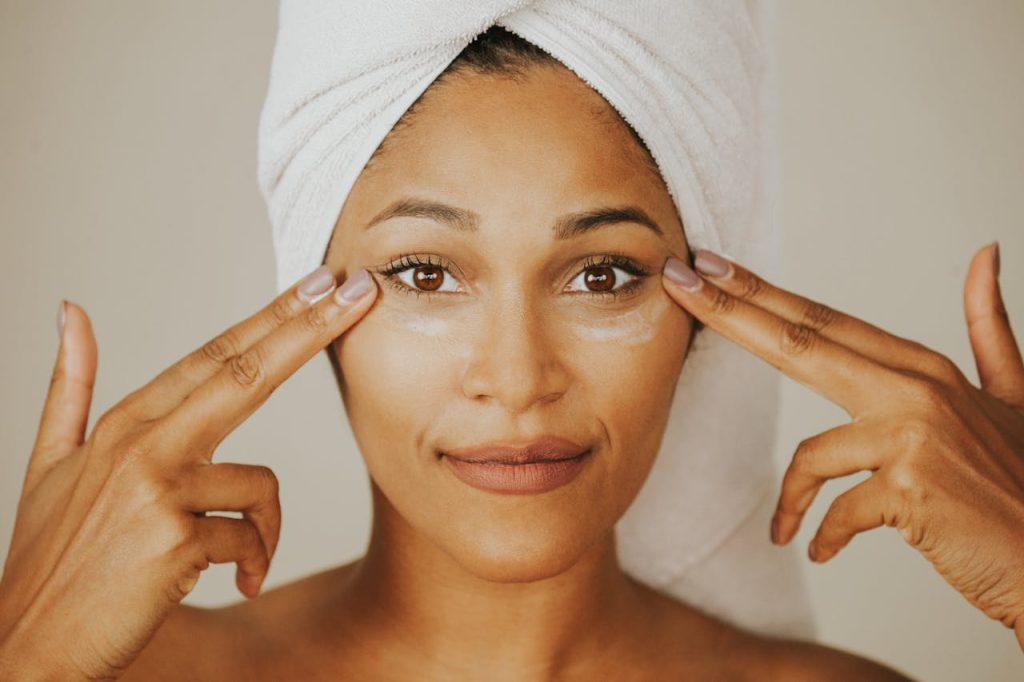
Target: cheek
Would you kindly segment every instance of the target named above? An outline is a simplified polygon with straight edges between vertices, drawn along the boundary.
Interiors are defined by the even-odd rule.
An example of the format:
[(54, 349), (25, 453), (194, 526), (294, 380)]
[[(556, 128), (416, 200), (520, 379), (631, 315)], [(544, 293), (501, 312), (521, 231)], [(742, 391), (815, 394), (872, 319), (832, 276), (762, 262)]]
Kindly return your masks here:
[(342, 394), (351, 429), (371, 475), (384, 487), (415, 488), (424, 469), (431, 465), (424, 439), (452, 400), (452, 382), (457, 373), (457, 350), (451, 321), (441, 316), (412, 311), (409, 306), (395, 306), (382, 299), (339, 340), (334, 342), (342, 374)]
[(625, 311), (600, 315), (581, 313), (566, 319), (564, 342), (570, 346), (576, 374), (581, 380), (591, 385), (587, 387), (588, 394), (619, 405), (632, 405), (635, 399), (642, 403), (663, 398), (665, 390), (671, 391), (681, 368), (691, 327), (691, 318), (665, 294), (653, 294), (637, 306)]
[(670, 305), (666, 297), (657, 296), (651, 298), (641, 306), (612, 316), (593, 318), (595, 317), (577, 316), (567, 326), (567, 330), (582, 341), (605, 342), (613, 341), (619, 346), (638, 346), (649, 345), (659, 337), (664, 337), (667, 313)]
[(665, 295), (653, 296), (638, 307), (606, 320), (578, 319), (568, 328), (572, 331), (577, 378), (586, 385), (581, 389), (588, 397), (589, 407), (607, 428), (612, 449), (616, 452), (615, 466), (629, 470), (629, 477), (644, 477), (656, 454), (665, 428), (675, 388), (682, 367), (693, 319)]

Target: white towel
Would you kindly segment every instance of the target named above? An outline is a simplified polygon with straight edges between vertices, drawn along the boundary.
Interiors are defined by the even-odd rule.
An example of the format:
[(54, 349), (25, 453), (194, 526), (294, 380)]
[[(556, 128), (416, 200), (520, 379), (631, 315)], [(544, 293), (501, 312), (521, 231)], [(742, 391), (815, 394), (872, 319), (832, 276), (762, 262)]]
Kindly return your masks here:
[[(258, 179), (272, 222), (280, 291), (322, 262), (342, 204), (368, 159), (404, 112), (474, 37), (496, 23), (552, 54), (598, 92), (632, 125), (651, 150), (678, 210), (691, 248), (709, 247), (772, 279), (779, 273), (779, 236), (772, 218), (777, 187), (774, 129), (774, 5), (753, 0), (472, 0), (282, 0), (267, 98), (259, 122)], [(770, 544), (769, 525), (780, 477), (772, 462), (780, 376), (775, 369), (708, 328), (698, 335), (681, 373), (661, 450), (641, 493), (618, 524), (619, 556), (625, 569), (640, 580), (742, 627), (770, 634), (813, 637), (815, 629), (795, 545), (781, 549)]]

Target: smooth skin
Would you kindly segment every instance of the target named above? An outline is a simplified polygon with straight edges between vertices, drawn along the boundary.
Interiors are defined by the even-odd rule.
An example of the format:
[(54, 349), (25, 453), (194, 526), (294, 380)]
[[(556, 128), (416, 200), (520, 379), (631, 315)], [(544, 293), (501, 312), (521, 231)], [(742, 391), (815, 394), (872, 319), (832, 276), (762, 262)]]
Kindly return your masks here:
[[(907, 678), (875, 662), (825, 646), (754, 636), (633, 580), (618, 566), (613, 525), (634, 499), (656, 455), (693, 327), (693, 316), (673, 300), (660, 272), (668, 257), (688, 258), (683, 228), (662, 180), (646, 167), (642, 151), (604, 100), (566, 68), (543, 67), (515, 80), (467, 74), (430, 93), (411, 123), (358, 179), (340, 213), (326, 265), (333, 274), (373, 270), (376, 293), (352, 307), (337, 306), (329, 296), (309, 309), (293, 290), (112, 408), (82, 441), (96, 368), (95, 343), (84, 310), (69, 304), (66, 333), (18, 515), (14, 542), (0, 587), (0, 661), (25, 679), (79, 679), (108, 676), (135, 680), (226, 679), (479, 680), (899, 680)], [(253, 596), (264, 575), (280, 531), (275, 479), (268, 470), (209, 463), (216, 445), (307, 359), (326, 346), (337, 355), (345, 408), (372, 480), (374, 523), (367, 555), (356, 561)], [(521, 440), (545, 433), (567, 434), (597, 446), (589, 467), (573, 483), (537, 496), (499, 496), (469, 488), (447, 472), (435, 449), (498, 439)], [(581, 275), (588, 257), (622, 253), (648, 270), (634, 296), (620, 299), (592, 298)], [(411, 194), (474, 211), (480, 224), (474, 233), (459, 233), (423, 217), (395, 219), (367, 231), (364, 225), (398, 198)], [(238, 587), (250, 599), (216, 610), (180, 605), (207, 561), (238, 561)], [(403, 292), (379, 272), (401, 252), (443, 259), (444, 292), (437, 299)], [(550, 230), (558, 216), (621, 203), (637, 206), (661, 226), (660, 234), (625, 220), (561, 241)], [(643, 343), (609, 342), (594, 332), (630, 313), (662, 310)], [(247, 517), (229, 525), (195, 513), (241, 509)], [(625, 272), (593, 269), (623, 285)]]
[[(798, 447), (785, 474), (772, 525), (772, 540), (785, 545), (796, 535), (804, 515), (825, 481), (869, 469), (871, 476), (835, 498), (808, 546), (808, 558), (822, 564), (837, 554), (855, 535), (884, 525), (897, 528), (905, 540), (929, 560), (946, 581), (982, 612), (1013, 630), (1024, 650), (1024, 363), (1009, 322), (998, 281), (997, 244), (978, 250), (971, 262), (964, 290), (965, 317), (981, 387), (973, 386), (951, 359), (917, 342), (898, 337), (864, 321), (775, 286), (740, 265), (701, 249), (695, 266), (705, 272), (690, 290), (668, 278), (668, 290), (675, 300), (711, 328), (845, 410), (853, 421), (804, 440)], [(685, 263), (676, 261), (671, 266), (687, 270)]]

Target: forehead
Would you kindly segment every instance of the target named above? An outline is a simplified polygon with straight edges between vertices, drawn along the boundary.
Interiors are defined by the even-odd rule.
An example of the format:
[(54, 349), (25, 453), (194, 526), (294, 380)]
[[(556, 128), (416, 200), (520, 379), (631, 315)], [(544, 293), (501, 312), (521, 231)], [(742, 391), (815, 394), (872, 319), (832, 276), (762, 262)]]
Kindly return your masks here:
[(554, 216), (599, 205), (626, 204), (642, 206), (662, 227), (675, 246), (683, 243), (681, 224), (663, 182), (646, 153), (611, 106), (572, 71), (562, 66), (541, 66), (514, 78), (463, 71), (429, 88), (408, 119), (394, 129), (354, 185), (339, 220), (355, 229), (399, 196), (410, 194), (433, 198), (477, 212), (486, 220), (489, 214), (548, 224)]

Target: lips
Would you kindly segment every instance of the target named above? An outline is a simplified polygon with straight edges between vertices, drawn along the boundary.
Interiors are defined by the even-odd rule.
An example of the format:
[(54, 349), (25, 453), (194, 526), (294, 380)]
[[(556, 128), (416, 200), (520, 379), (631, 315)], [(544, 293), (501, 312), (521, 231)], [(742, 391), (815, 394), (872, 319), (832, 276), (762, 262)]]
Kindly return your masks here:
[(494, 443), (442, 451), (441, 455), (450, 470), (466, 484), (485, 491), (509, 494), (533, 494), (550, 491), (569, 483), (580, 473), (591, 458), (592, 450), (567, 439), (555, 436), (548, 436), (520, 445)]

